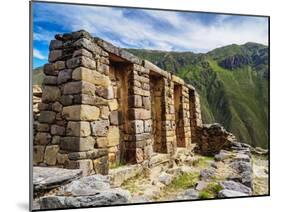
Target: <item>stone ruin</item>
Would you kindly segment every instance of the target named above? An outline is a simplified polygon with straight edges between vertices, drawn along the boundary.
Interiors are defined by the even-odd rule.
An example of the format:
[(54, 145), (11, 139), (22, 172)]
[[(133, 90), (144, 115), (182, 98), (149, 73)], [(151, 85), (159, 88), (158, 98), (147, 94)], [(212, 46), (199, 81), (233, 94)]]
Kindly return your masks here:
[[(36, 95), (34, 118), (34, 145), (33, 162), (34, 166), (52, 166), (83, 170), (83, 175), (88, 175), (98, 173), (106, 175), (111, 167), (127, 164), (141, 164), (141, 166), (154, 167), (157, 163), (159, 156), (163, 157), (170, 161), (179, 149), (191, 151), (196, 143), (204, 150), (204, 141), (208, 144), (208, 134), (202, 124), (199, 96), (194, 87), (184, 82), (184, 80), (171, 73), (161, 69), (147, 60), (143, 60), (122, 49), (115, 46), (82, 30), (75, 32), (55, 36), (55, 40), (51, 41), (49, 49), (49, 63), (45, 65), (43, 70), (45, 75), (43, 82), (42, 93), (37, 90)], [(226, 138), (228, 134), (222, 134)], [(41, 102), (37, 101), (41, 98)]]

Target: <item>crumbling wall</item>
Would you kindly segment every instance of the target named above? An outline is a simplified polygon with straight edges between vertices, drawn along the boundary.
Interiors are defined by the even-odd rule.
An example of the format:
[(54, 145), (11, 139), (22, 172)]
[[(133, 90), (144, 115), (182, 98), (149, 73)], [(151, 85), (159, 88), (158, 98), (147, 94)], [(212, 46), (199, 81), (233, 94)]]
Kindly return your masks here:
[[(94, 38), (88, 33), (84, 31), (80, 31), (56, 36), (50, 43), (49, 63), (44, 66), (45, 76), (42, 87), (42, 101), (38, 107), (40, 112), (34, 138), (34, 165), (55, 166), (60, 166), (73, 169), (79, 168), (83, 170), (84, 175), (95, 173), (107, 174), (109, 167), (113, 167), (119, 164), (137, 163), (149, 164), (153, 157), (159, 153), (166, 154), (170, 157), (175, 154), (178, 147), (188, 148), (193, 140), (196, 140), (196, 132), (192, 130), (202, 125), (199, 97), (194, 88), (184, 83), (182, 79), (161, 69), (148, 61), (138, 58), (126, 51), (98, 38)], [(191, 101), (194, 106), (190, 106)]]

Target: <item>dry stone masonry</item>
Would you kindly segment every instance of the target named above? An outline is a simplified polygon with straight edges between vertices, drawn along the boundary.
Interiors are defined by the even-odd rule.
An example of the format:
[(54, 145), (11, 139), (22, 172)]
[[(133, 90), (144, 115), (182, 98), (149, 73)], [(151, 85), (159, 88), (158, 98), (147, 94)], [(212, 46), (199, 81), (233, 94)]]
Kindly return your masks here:
[(34, 149), (33, 162), (35, 166), (52, 166), (83, 170), (83, 175), (89, 175), (97, 173), (107, 175), (110, 167), (115, 167), (121, 164), (139, 164), (145, 166), (154, 166), (160, 156), (168, 161), (176, 154), (178, 148), (190, 149), (193, 143), (197, 143), (205, 150), (201, 142), (208, 142), (208, 132), (205, 136), (202, 123), (199, 96), (194, 87), (185, 83), (181, 78), (161, 69), (150, 62), (139, 58), (126, 51), (111, 44), (99, 38), (93, 37), (86, 31), (78, 31), (61, 35), (59, 34), (50, 42), (49, 63), (44, 66), (44, 79), (41, 93), (36, 94), (41, 97), (41, 102), (36, 102), (37, 111), (34, 120)]

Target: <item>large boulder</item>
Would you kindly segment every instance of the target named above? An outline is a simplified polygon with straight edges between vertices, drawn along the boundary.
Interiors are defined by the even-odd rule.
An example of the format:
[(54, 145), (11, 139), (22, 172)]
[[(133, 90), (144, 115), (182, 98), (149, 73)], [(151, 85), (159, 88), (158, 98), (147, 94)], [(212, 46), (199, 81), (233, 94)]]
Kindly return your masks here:
[(244, 193), (250, 195), (252, 194), (252, 190), (248, 187), (238, 182), (227, 180), (229, 181), (224, 181), (219, 183), (222, 188), (224, 189), (236, 191)]
[(221, 190), (218, 194), (219, 199), (220, 198), (231, 197), (240, 197), (247, 196), (249, 195), (238, 191), (237, 191), (225, 189)]

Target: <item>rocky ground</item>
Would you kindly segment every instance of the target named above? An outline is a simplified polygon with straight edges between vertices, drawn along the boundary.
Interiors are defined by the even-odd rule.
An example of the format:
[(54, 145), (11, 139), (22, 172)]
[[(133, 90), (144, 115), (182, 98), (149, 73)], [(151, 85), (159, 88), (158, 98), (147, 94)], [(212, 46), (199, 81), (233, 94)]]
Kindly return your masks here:
[(96, 174), (91, 176), (83, 177), (81, 170), (69, 170), (58, 168), (34, 167), (34, 209), (43, 209), (66, 208), (85, 207), (107, 205), (112, 205), (147, 202), (202, 199), (236, 197), (256, 195), (263, 195), (268, 193), (268, 167), (267, 156), (259, 154), (251, 150), (250, 146), (236, 142), (233, 142), (231, 149), (227, 150), (222, 150), (213, 157), (206, 157), (179, 150), (174, 160), (173, 164), (167, 164), (164, 155), (158, 155), (157, 160), (164, 163), (158, 165), (153, 168), (145, 168), (139, 165), (123, 166), (110, 170), (109, 175), (105, 176)]

